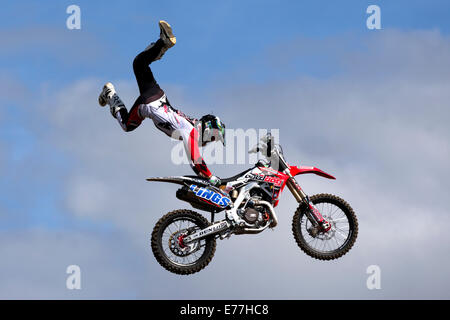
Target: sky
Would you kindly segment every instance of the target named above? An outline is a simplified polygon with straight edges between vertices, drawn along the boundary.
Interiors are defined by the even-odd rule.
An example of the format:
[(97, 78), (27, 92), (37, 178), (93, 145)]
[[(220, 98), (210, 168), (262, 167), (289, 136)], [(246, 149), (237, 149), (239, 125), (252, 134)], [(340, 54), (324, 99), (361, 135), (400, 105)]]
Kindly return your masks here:
[[(397, 1), (94, 1), (18, 1), (2, 4), (0, 18), (0, 176), (0, 299), (439, 299), (449, 299), (450, 237), (446, 229), (450, 221), (447, 201), (449, 188), (450, 54), (449, 1)], [(189, 165), (176, 165), (169, 160), (175, 145), (148, 120), (133, 132), (124, 133), (106, 108), (98, 108), (97, 97), (104, 83), (111, 80), (128, 107), (139, 95), (132, 71), (132, 59), (159, 35), (158, 21), (165, 18), (172, 26), (178, 42), (151, 69), (173, 105), (194, 118), (214, 111), (231, 129), (273, 128), (280, 129), (280, 142), (290, 163), (313, 165), (337, 177), (335, 182), (315, 176), (302, 176), (297, 179), (308, 194), (333, 193), (347, 200), (357, 213), (360, 229), (356, 244), (346, 256), (334, 261), (317, 261), (304, 254), (295, 243), (290, 226), (297, 204), (287, 190), (276, 209), (280, 225), (271, 231), (219, 241), (214, 259), (203, 271), (190, 276), (173, 275), (162, 268), (152, 256), (149, 240), (155, 222), (168, 211), (190, 207), (175, 198), (176, 186), (145, 182), (146, 177), (192, 174)], [(82, 290), (66, 289), (67, 266), (76, 264), (81, 268)], [(381, 30), (369, 30), (366, 25), (368, 5), (377, 4), (381, 11)], [(81, 30), (68, 30), (66, 7), (74, 4), (81, 8)], [(366, 285), (368, 266), (377, 264), (381, 271), (381, 290), (369, 290)], [(210, 169), (221, 178), (241, 172), (247, 165), (211, 164)]]

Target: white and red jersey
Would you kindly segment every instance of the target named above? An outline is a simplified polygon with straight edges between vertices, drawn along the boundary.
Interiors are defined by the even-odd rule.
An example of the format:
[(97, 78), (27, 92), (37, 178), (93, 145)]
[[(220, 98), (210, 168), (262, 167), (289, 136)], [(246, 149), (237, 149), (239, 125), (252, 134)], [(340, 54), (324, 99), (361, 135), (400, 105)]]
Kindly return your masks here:
[(199, 133), (194, 124), (196, 119), (189, 118), (181, 112), (172, 108), (168, 102), (165, 93), (161, 98), (147, 104), (140, 104), (138, 107), (138, 113), (141, 118), (151, 118), (156, 127), (172, 138), (178, 139), (182, 140), (192, 168), (199, 175), (206, 178), (210, 178), (212, 175), (205, 163), (199, 151)]

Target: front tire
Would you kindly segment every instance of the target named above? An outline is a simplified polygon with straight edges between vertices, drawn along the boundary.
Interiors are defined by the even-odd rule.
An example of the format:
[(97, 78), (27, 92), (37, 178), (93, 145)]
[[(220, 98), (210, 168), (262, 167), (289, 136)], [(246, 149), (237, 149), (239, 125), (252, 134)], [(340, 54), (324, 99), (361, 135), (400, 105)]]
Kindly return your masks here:
[(328, 194), (318, 194), (310, 197), (310, 201), (315, 205), (325, 218), (331, 222), (332, 226), (331, 230), (327, 232), (320, 232), (317, 234), (311, 232), (312, 226), (306, 214), (309, 207), (300, 205), (295, 213), (292, 224), (292, 229), (294, 237), (299, 247), (307, 254), (315, 259), (324, 260), (331, 260), (336, 259), (346, 254), (352, 247), (356, 240), (358, 232), (358, 222), (355, 213), (349, 204), (344, 200), (334, 195)]
[(187, 275), (195, 273), (206, 267), (212, 259), (214, 255), (216, 247), (216, 241), (214, 236), (206, 237), (190, 244), (195, 248), (191, 249), (182, 243), (182, 237), (197, 230), (206, 228), (210, 225), (209, 221), (201, 215), (193, 211), (181, 209), (170, 212), (163, 216), (156, 224), (153, 230), (151, 240), (151, 245), (153, 253), (156, 259), (162, 267), (171, 272), (176, 274)]

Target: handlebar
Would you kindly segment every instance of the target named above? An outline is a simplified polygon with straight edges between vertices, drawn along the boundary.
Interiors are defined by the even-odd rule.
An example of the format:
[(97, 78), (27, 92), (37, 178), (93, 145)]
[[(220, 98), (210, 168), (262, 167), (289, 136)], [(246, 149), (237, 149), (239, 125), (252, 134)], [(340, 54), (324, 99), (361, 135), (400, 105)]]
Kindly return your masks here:
[(264, 136), (260, 139), (260, 143), (259, 143), (254, 147), (247, 152), (250, 153), (255, 153), (260, 152), (267, 158), (272, 162), (272, 164), (283, 170), (288, 167), (288, 165), (284, 158), (282, 149), (280, 145), (274, 143), (273, 138), (270, 132)]
[(273, 138), (271, 134), (272, 133), (268, 133), (259, 140), (263, 143), (259, 143), (254, 147), (247, 152), (250, 153), (255, 153), (260, 152), (267, 157), (270, 158), (272, 154), (273, 150)]

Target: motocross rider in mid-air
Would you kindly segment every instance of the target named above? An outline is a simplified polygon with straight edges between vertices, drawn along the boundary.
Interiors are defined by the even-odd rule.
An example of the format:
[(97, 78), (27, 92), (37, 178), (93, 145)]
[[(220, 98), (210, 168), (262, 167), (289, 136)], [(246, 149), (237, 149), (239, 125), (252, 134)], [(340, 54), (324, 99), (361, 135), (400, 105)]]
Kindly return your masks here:
[(112, 116), (116, 118), (123, 130), (128, 132), (137, 128), (145, 118), (151, 118), (156, 127), (171, 137), (182, 140), (192, 168), (200, 176), (207, 179), (214, 185), (220, 185), (220, 179), (212, 174), (206, 165), (199, 151), (199, 144), (203, 146), (212, 141), (220, 141), (225, 145), (225, 126), (217, 116), (208, 114), (198, 120), (187, 116), (171, 106), (164, 92), (157, 83), (149, 66), (152, 62), (160, 59), (168, 49), (175, 45), (176, 39), (169, 24), (164, 20), (159, 21), (160, 37), (156, 42), (152, 43), (143, 51), (137, 55), (133, 62), (133, 68), (140, 94), (129, 112), (117, 94), (112, 83), (105, 84), (98, 100), (101, 107), (109, 105)]

